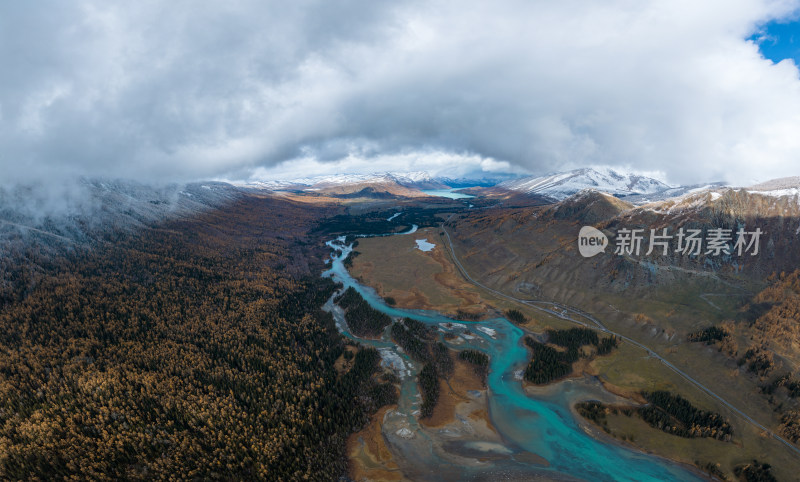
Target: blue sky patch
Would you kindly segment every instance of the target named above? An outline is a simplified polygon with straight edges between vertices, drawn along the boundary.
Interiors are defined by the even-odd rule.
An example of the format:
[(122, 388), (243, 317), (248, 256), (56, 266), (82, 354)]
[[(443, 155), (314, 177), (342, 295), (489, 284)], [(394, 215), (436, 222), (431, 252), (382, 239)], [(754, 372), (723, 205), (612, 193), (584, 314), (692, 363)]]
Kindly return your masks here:
[(796, 19), (792, 21), (781, 21), (771, 22), (765, 25), (762, 30), (751, 37), (759, 46), (762, 53), (765, 57), (777, 63), (785, 59), (793, 59), (796, 65), (800, 65), (800, 19)]

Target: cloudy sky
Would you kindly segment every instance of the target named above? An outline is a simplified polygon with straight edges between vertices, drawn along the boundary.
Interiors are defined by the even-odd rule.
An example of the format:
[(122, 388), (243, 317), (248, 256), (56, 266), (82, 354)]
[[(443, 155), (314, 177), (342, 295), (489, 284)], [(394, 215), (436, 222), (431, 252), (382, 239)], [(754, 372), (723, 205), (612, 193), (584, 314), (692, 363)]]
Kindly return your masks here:
[(105, 1), (0, 2), (0, 175), (6, 180), (77, 175), (161, 180), (286, 178), (338, 172), (427, 169), (451, 175), (478, 170), (542, 173), (590, 165), (607, 165), (658, 173), (672, 183), (718, 180), (741, 183), (800, 173), (800, 76), (794, 60), (765, 59), (757, 44), (769, 38), (764, 25), (796, 19), (800, 1), (717, 0), (411, 1), (349, 0), (345, 1), (119, 2)]

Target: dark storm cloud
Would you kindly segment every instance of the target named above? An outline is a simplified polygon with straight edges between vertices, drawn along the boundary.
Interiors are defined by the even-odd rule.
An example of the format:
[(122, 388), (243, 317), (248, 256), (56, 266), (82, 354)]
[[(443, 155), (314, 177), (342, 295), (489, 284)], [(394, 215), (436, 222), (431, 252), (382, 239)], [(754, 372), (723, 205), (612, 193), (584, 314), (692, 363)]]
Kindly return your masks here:
[(5, 179), (72, 174), (149, 179), (238, 178), (331, 169), (339, 170), (464, 167), (486, 169), (522, 168), (531, 171), (549, 171), (590, 164), (618, 165), (665, 173), (671, 180), (684, 181), (695, 177), (743, 180), (788, 174), (800, 153), (800, 82), (795, 64), (767, 62), (748, 38), (763, 21), (787, 15), (797, 8), (796, 2), (595, 2), (572, 0), (565, 2), (245, 2), (7, 2), (0, 6), (0, 161)]

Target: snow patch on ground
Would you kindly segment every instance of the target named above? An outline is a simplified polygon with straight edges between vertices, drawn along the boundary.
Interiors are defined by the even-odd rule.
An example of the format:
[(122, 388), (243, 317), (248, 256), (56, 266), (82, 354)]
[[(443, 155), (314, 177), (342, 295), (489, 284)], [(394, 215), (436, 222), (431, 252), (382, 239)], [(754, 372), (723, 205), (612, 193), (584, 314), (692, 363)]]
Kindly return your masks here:
[(707, 190), (713, 187), (712, 185), (708, 184), (706, 184), (706, 185), (692, 189), (688, 190), (686, 194), (692, 194)]
[(794, 196), (798, 196), (800, 193), (800, 189), (796, 188), (789, 188), (787, 189), (781, 189), (765, 191), (748, 191), (748, 193), (753, 194), (757, 194), (774, 197)]

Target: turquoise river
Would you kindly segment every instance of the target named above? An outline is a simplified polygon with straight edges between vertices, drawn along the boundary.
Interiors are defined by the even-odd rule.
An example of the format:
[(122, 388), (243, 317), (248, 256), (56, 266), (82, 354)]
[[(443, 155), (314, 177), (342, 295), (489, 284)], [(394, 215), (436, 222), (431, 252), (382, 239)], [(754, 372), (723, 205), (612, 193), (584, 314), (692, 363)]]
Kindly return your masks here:
[[(406, 427), (402, 433), (414, 435), (416, 443), (409, 443), (384, 428), (385, 437), (398, 457), (409, 462), (418, 472), (404, 474), (413, 479), (440, 480), (548, 480), (631, 481), (702, 480), (697, 472), (665, 459), (643, 453), (617, 443), (609, 438), (591, 434), (570, 409), (576, 395), (565, 388), (548, 396), (536, 397), (526, 393), (520, 380), (520, 372), (526, 365), (529, 356), (522, 342), (524, 332), (505, 318), (496, 318), (478, 322), (458, 321), (431, 311), (398, 309), (386, 304), (373, 289), (362, 285), (350, 276), (343, 262), (352, 249), (343, 236), (326, 244), (333, 250), (328, 270), (322, 273), (347, 287), (352, 286), (376, 309), (394, 318), (411, 317), (434, 327), (442, 333), (450, 333), (448, 345), (456, 350), (470, 348), (489, 354), (490, 362), (486, 393), (489, 418), (503, 440), (502, 446), (491, 450), (498, 454), (510, 454), (478, 465), (467, 466), (441, 456), (415, 419), (419, 398), (415, 377), (419, 369), (391, 340), (387, 333), (379, 340), (363, 339), (350, 334), (340, 309), (329, 300), (325, 308), (333, 312), (338, 327), (344, 335), (363, 344), (377, 348), (383, 357), (401, 376), (401, 392), (398, 408), (383, 421), (386, 427)], [(458, 335), (459, 344), (452, 343), (454, 335)], [(463, 452), (470, 449), (466, 445), (459, 448)]]

